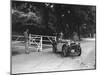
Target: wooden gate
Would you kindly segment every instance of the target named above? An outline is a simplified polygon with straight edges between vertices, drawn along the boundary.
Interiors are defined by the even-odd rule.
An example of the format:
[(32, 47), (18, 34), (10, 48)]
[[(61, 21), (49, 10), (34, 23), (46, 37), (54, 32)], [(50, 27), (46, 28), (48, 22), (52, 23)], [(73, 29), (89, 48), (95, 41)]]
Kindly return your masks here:
[[(29, 43), (30, 45), (34, 44), (37, 45), (37, 49), (38, 51), (42, 51), (43, 47), (43, 42), (45, 41), (46, 42), (50, 42), (51, 44), (53, 39), (54, 40), (56, 41), (56, 36), (50, 36), (38, 35), (29, 34)], [(47, 40), (43, 39), (45, 38), (49, 39)]]

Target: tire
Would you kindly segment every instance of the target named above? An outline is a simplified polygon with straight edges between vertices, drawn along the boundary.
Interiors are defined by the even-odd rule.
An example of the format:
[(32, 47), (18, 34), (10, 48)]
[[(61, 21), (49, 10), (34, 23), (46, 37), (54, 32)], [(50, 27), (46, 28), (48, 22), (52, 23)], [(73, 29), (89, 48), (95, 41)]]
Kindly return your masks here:
[(67, 47), (65, 43), (62, 47), (62, 56), (64, 56), (64, 57), (68, 56), (68, 45)]

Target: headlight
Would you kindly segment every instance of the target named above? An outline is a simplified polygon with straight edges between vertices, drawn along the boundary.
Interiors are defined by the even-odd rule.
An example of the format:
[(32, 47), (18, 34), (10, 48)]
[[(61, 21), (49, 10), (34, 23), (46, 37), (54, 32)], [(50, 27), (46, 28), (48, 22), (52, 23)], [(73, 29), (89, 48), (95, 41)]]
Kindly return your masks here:
[(76, 51), (73, 49), (72, 48), (71, 53), (74, 53)]

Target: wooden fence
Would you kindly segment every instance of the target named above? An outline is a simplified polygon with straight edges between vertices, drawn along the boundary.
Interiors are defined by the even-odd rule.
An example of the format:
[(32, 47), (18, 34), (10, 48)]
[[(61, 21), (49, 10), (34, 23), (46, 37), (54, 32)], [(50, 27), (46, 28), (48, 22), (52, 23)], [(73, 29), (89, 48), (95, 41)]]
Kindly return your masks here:
[[(37, 50), (42, 51), (43, 46), (43, 42), (48, 42), (52, 43), (52, 40), (55, 40), (56, 42), (56, 36), (51, 36), (39, 35), (29, 34), (29, 43), (30, 45), (34, 44), (37, 46)], [(14, 41), (20, 41), (24, 41), (24, 36), (18, 35), (13, 35), (12, 38), (15, 38)], [(23, 40), (21, 40), (21, 39), (22, 39)], [(33, 45), (33, 46), (34, 46), (35, 45)]]

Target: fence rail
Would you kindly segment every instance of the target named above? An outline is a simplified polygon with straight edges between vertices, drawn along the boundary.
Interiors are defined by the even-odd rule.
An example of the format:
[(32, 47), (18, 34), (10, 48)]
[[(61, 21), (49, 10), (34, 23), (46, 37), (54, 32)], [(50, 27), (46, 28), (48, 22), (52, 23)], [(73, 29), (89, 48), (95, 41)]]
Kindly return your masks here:
[[(52, 40), (55, 40), (56, 42), (56, 36), (51, 36), (39, 35), (29, 34), (29, 43), (30, 45), (35, 44), (37, 45), (37, 50), (42, 51), (43, 43), (44, 42), (48, 42), (52, 43)], [(12, 38), (16, 37), (14, 38), (17, 38), (13, 41), (25, 41), (23, 40), (19, 40), (20, 38), (24, 39), (24, 36), (20, 35), (12, 35)], [(44, 38), (45, 38), (45, 39), (44, 40)]]

